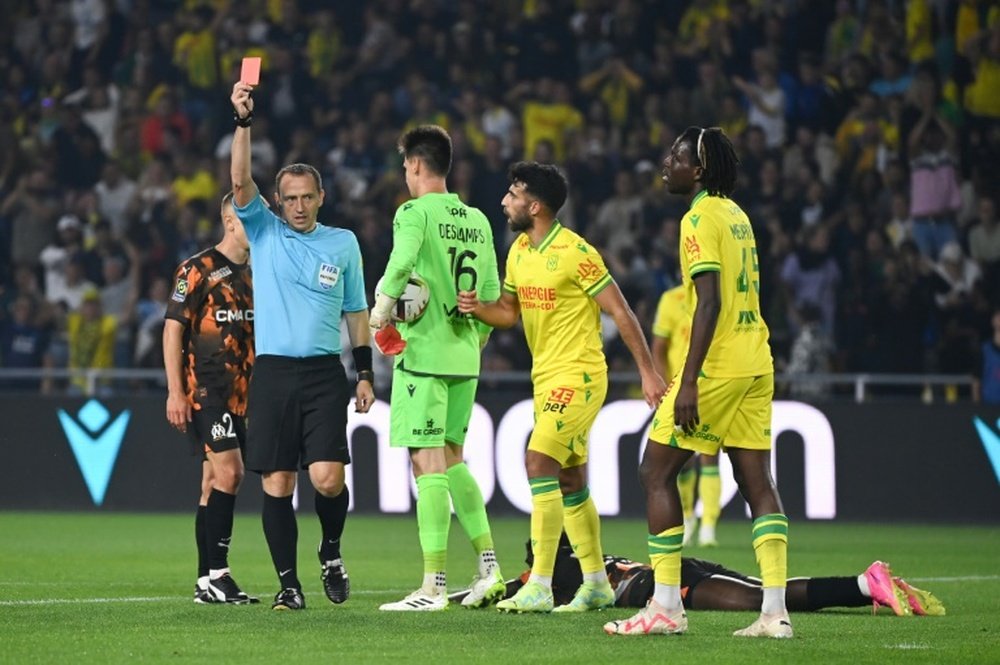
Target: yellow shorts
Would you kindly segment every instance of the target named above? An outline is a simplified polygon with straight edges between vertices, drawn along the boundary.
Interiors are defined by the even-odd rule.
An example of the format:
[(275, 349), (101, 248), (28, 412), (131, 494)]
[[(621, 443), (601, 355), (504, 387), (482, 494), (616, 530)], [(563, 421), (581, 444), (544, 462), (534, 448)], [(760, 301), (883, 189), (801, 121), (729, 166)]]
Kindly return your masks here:
[(662, 444), (711, 455), (717, 454), (722, 447), (761, 450), (769, 450), (771, 446), (771, 421), (774, 386), (773, 373), (762, 376), (724, 379), (700, 378), (698, 382), (698, 409), (700, 424), (692, 435), (685, 435), (674, 427), (674, 404), (680, 383), (677, 379), (671, 383), (655, 414), (649, 440)]
[(608, 386), (607, 373), (598, 375), (587, 375), (588, 381), (575, 377), (562, 377), (534, 386), (534, 411), (535, 425), (528, 444), (528, 450), (538, 452), (557, 460), (563, 468), (575, 467), (587, 462), (589, 432), (606, 398)]

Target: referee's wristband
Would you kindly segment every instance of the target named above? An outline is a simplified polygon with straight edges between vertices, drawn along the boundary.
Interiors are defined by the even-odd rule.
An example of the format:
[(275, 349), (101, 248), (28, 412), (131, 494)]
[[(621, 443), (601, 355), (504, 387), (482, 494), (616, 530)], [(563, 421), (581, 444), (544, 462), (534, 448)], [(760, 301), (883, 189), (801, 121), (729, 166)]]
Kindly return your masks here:
[[(355, 369), (358, 375), (358, 380), (367, 380), (371, 381), (373, 377), (373, 355), (371, 346), (360, 346), (352, 348), (352, 352)], [(367, 376), (361, 376), (367, 372)]]
[(370, 383), (374, 384), (374, 372), (370, 370), (363, 370), (357, 372), (357, 382), (366, 381)]
[(237, 112), (234, 111), (234, 122), (237, 127), (247, 128), (251, 126), (253, 122), (254, 115), (252, 111), (244, 118), (240, 117)]

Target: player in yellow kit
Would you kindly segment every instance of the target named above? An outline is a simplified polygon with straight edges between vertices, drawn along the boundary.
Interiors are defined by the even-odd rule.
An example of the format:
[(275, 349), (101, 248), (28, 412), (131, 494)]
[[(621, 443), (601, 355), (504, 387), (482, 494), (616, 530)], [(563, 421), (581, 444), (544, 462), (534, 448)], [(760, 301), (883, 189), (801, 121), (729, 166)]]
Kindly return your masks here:
[(738, 636), (787, 638), (793, 635), (785, 603), (788, 522), (770, 472), (771, 418), (773, 391), (773, 365), (768, 340), (769, 332), (760, 312), (757, 252), (753, 230), (746, 214), (729, 198), (736, 185), (738, 159), (730, 142), (720, 128), (689, 128), (676, 140), (664, 162), (663, 177), (669, 192), (686, 197), (691, 204), (681, 223), (681, 272), (693, 311), (691, 338), (683, 369), (672, 381), (656, 414), (639, 472), (647, 497), (648, 547), (655, 580), (653, 600), (631, 619), (606, 623), (604, 630), (612, 635), (679, 634), (688, 629), (680, 594), (680, 570), (684, 526), (677, 486), (678, 473), (694, 452), (717, 454), (724, 445), (732, 461), (740, 491), (751, 507), (753, 542), (763, 588), (761, 615), (750, 627), (733, 633)]
[[(644, 396), (652, 408), (660, 401), (666, 385), (656, 372), (640, 326), (597, 251), (580, 236), (564, 226), (554, 217), (565, 201), (568, 188), (564, 177), (554, 166), (522, 161), (510, 167), (510, 185), (502, 204), (512, 230), (519, 234), (509, 251), (501, 297), (494, 302), (481, 303), (475, 291), (460, 291), (458, 309), (494, 327), (509, 328), (521, 317), (533, 359), (532, 374), (535, 424), (524, 459), (532, 495), (531, 537), (535, 554), (531, 575), (516, 595), (497, 604), (500, 610), (516, 612), (579, 612), (611, 606), (615, 599), (604, 568), (598, 513), (589, 493), (586, 468), (589, 431), (606, 397), (608, 377), (601, 336), (600, 310), (612, 316), (640, 371)], [(559, 539), (564, 527), (581, 565), (583, 581), (570, 603), (554, 609), (552, 575)]]
[[(678, 484), (683, 511), (685, 530), (684, 543), (685, 547), (693, 537), (696, 523), (694, 516), (695, 486), (697, 482), (697, 494), (702, 502), (702, 514), (699, 532), (699, 546), (718, 546), (715, 529), (721, 510), (721, 482), (718, 465), (718, 455), (699, 455), (690, 459), (678, 476)], [(652, 330), (652, 352), (654, 365), (660, 375), (668, 379), (677, 375), (683, 366), (690, 339), (692, 313), (689, 306), (685, 286), (681, 284), (664, 292), (658, 303)]]

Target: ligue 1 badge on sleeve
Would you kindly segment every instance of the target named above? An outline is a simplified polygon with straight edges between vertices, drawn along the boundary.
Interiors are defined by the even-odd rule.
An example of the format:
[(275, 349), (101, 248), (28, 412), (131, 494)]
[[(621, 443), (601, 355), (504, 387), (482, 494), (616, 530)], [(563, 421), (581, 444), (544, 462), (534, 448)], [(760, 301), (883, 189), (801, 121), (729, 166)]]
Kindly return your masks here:
[(182, 277), (177, 280), (174, 292), (171, 297), (175, 302), (184, 302), (189, 286), (187, 279)]
[(322, 263), (319, 268), (318, 279), (319, 284), (322, 289), (328, 290), (334, 287), (337, 283), (339, 279), (340, 267), (326, 263)]

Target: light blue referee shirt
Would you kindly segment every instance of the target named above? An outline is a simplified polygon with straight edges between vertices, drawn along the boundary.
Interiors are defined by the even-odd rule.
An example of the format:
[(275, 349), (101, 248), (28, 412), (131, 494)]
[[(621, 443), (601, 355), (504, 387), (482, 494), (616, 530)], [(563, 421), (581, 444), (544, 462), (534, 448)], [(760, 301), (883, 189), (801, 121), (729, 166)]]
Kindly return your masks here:
[(289, 227), (269, 209), (258, 195), (244, 207), (233, 206), (243, 224), (251, 247), (255, 312), (255, 349), (258, 356), (266, 354), (298, 358), (341, 353), (340, 325), (343, 312), (354, 312), (367, 309), (359, 243), (351, 231), (319, 225), (310, 233), (300, 233)]

